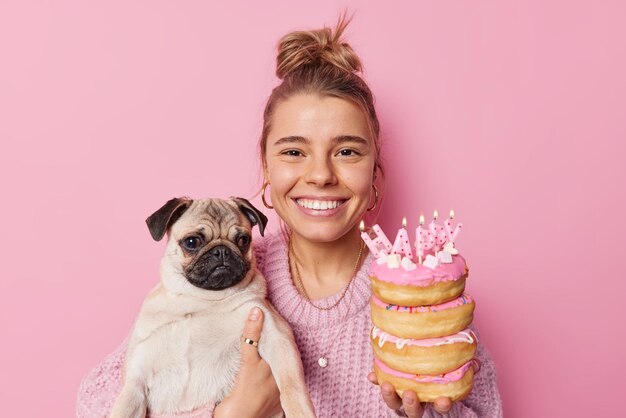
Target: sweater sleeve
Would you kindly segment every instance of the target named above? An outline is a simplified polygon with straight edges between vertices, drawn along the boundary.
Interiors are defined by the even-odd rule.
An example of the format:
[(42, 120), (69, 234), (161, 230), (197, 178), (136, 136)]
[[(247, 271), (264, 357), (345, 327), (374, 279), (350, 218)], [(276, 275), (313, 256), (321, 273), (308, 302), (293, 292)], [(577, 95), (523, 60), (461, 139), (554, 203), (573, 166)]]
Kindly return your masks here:
[(76, 411), (77, 418), (94, 418), (107, 417), (111, 411), (116, 398), (121, 390), (122, 384), (122, 372), (128, 341), (127, 337), (119, 347), (110, 354), (84, 377), (79, 387), (77, 396)]
[(460, 417), (479, 417), (502, 418), (503, 414), (502, 409), (502, 404), (497, 384), (496, 368), (494, 363), (485, 346), (479, 343), (477, 349), (476, 356), (481, 363), (480, 371), (475, 374), (473, 389), (468, 398), (463, 401), (458, 403), (457, 408), (456, 415), (449, 415)]
[[(78, 389), (76, 408), (76, 418), (105, 418), (109, 416), (112, 410), (114, 403), (122, 388), (122, 372), (129, 338), (126, 338), (119, 347), (110, 354), (84, 377)], [(193, 411), (171, 415), (156, 415), (148, 413), (148, 418), (205, 418), (213, 416), (216, 404), (210, 403)]]

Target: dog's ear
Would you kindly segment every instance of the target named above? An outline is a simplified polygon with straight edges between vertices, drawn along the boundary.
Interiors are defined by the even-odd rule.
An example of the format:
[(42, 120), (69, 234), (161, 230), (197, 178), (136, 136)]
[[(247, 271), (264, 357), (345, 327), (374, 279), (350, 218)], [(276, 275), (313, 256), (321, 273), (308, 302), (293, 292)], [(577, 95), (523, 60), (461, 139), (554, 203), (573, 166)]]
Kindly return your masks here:
[(237, 197), (231, 197), (235, 202), (239, 208), (249, 220), (253, 226), (258, 225), (261, 236), (265, 235), (264, 234), (265, 226), (267, 225), (268, 219), (265, 215), (256, 208), (247, 200), (243, 198)]
[(191, 204), (193, 200), (186, 198), (173, 198), (166, 203), (154, 213), (146, 219), (146, 222), (151, 235), (155, 241), (160, 241), (171, 226), (186, 210)]

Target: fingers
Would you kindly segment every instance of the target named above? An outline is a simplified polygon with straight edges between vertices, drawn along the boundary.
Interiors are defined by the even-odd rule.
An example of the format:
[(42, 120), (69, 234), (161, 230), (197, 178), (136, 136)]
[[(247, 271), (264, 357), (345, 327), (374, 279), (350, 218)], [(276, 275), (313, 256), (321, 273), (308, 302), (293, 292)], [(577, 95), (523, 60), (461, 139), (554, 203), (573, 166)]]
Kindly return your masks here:
[(434, 400), (433, 407), (438, 413), (443, 414), (449, 413), (452, 407), (452, 403), (450, 399), (446, 397), (440, 397)]
[[(397, 410), (402, 407), (409, 418), (422, 418), (424, 411), (424, 405), (419, 400), (417, 394), (413, 391), (405, 390), (401, 399), (397, 394), (393, 386), (387, 382), (383, 382), (380, 386), (382, 396), (385, 402), (390, 409)], [(433, 409), (440, 414), (446, 414), (450, 412), (452, 405), (450, 398), (446, 397), (438, 397), (433, 403)], [(370, 372), (367, 377), (368, 381), (373, 384), (379, 385), (377, 377), (374, 372)]]
[(400, 409), (402, 405), (402, 401), (396, 392), (393, 386), (387, 382), (383, 382), (380, 386), (383, 399), (387, 405), (391, 409), (396, 410)]
[(376, 385), (378, 385), (378, 380), (376, 375), (374, 372), (370, 372), (367, 377), (368, 381), (373, 384)]
[(263, 326), (263, 322), (264, 318), (262, 310), (258, 307), (254, 307), (250, 311), (243, 328), (242, 337), (241, 349), (242, 362), (254, 362), (260, 359), (258, 349), (259, 348), (250, 343), (255, 342), (260, 344), (263, 342), (259, 342)]
[(402, 398), (402, 404), (404, 408), (406, 415), (410, 418), (421, 418), (423, 414), (423, 407), (414, 391), (404, 390)]
[[(403, 393), (402, 398), (400, 398), (391, 384), (387, 382), (383, 382), (380, 386), (383, 399), (389, 408), (396, 411), (403, 408), (406, 415), (410, 418), (422, 418), (424, 410), (423, 407), (414, 391), (406, 390)], [(373, 372), (368, 375), (368, 380), (374, 384), (378, 384), (378, 380)], [(441, 406), (445, 408), (445, 400), (449, 402), (449, 398), (438, 398), (442, 402)], [(446, 410), (441, 413), (448, 412)]]

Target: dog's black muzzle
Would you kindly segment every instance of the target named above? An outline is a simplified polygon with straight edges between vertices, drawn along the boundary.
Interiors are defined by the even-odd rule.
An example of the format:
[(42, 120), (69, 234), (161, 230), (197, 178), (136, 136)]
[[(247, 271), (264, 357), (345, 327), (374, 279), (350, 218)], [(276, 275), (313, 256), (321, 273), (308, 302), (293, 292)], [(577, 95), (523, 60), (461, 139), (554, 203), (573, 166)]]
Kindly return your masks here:
[(250, 268), (249, 263), (231, 249), (224, 245), (218, 245), (209, 249), (201, 255), (190, 265), (185, 270), (185, 276), (190, 283), (197, 287), (208, 290), (222, 290), (235, 285), (241, 281), (246, 275)]

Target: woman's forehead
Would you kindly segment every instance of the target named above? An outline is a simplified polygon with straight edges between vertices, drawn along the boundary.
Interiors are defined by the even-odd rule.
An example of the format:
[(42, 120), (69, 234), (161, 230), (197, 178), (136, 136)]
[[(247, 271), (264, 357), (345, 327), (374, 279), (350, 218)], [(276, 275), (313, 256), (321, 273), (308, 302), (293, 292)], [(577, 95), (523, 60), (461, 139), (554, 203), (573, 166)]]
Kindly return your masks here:
[(362, 110), (350, 100), (333, 97), (306, 94), (293, 96), (277, 104), (272, 116), (271, 127), (268, 137), (270, 146), (290, 141), (297, 142), (324, 140), (330, 142), (350, 141), (356, 138), (361, 138), (368, 141), (369, 131), (367, 120)]

